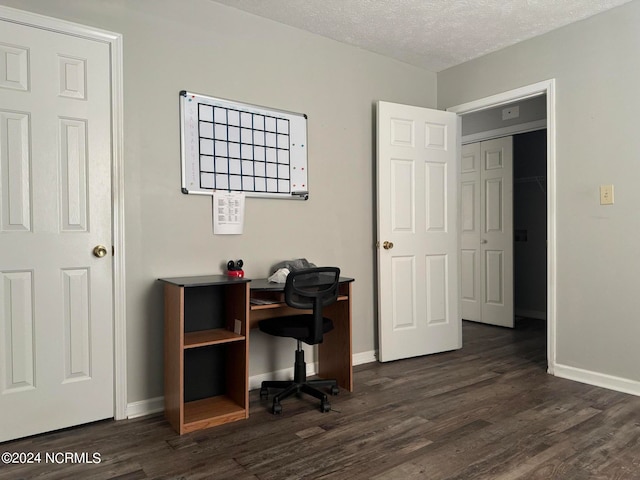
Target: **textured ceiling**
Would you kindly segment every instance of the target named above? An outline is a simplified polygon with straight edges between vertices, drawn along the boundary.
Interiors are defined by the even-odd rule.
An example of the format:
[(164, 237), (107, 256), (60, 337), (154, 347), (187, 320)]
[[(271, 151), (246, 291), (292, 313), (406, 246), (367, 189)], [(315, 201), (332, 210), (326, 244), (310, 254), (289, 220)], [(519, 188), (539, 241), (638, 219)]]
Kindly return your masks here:
[(544, 33), (628, 2), (632, 0), (214, 0), (223, 4), (374, 52), (436, 72)]

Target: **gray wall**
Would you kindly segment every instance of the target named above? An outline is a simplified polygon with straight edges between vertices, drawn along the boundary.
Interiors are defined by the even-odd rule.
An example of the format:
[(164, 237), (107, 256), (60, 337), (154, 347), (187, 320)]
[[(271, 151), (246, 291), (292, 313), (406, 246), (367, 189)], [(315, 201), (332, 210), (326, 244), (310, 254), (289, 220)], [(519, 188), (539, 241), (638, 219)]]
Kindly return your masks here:
[[(374, 102), (381, 100), (432, 107), (436, 104), (436, 78), (435, 74), (204, 0), (177, 1), (173, 0), (0, 0), (3, 4), (124, 34), (125, 146), (125, 169), (128, 402), (162, 396), (162, 296), (157, 277), (219, 273), (228, 259), (244, 258), (247, 277), (266, 277), (272, 263), (302, 256), (318, 264), (339, 264), (345, 275), (355, 277), (353, 316), (353, 351), (357, 353), (375, 350), (373, 143)], [(180, 155), (178, 123), (178, 92), (184, 89), (210, 95), (308, 114), (310, 198), (307, 202), (266, 199), (247, 199), (245, 233), (240, 236), (212, 236), (211, 197), (184, 195), (180, 192)], [(251, 375), (292, 367), (294, 342), (279, 343), (257, 332), (251, 334)]]
[[(635, 381), (640, 380), (640, 363), (638, 307), (638, 278), (640, 259), (636, 252), (640, 227), (640, 189), (636, 186), (639, 174), (640, 138), (637, 133), (637, 113), (640, 109), (640, 63), (637, 56), (640, 51), (640, 2), (635, 1), (569, 26), (438, 73), (438, 106), (442, 109), (551, 78), (556, 78), (557, 242), (557, 363)], [(615, 184), (615, 206), (599, 206), (599, 185)]]

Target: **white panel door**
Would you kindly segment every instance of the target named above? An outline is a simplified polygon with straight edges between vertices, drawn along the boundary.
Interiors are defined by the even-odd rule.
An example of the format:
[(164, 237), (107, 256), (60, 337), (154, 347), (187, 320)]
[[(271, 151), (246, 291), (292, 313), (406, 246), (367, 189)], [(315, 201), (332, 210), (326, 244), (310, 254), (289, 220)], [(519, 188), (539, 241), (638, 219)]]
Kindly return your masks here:
[(513, 308), (513, 168), (512, 136), (464, 145), (461, 154), (460, 197), (461, 246), (460, 251), (461, 275), (461, 315), (463, 319), (507, 327), (514, 327)]
[[(112, 285), (110, 60), (108, 44), (0, 20), (0, 426), (0, 441), (7, 440), (110, 417), (114, 414)], [(93, 255), (96, 245), (104, 245), (108, 253), (103, 259)]]
[(485, 323), (514, 328), (513, 285), (513, 157), (512, 137), (504, 137), (487, 141), (481, 142), (481, 180), (482, 230), (480, 243), (482, 264), (482, 322)]
[(461, 250), (460, 255), (461, 287), (460, 291), (461, 301), (461, 317), (466, 320), (481, 321), (482, 317), (481, 256), (481, 209), (481, 157), (480, 142), (462, 146), (460, 168), (460, 192), (459, 209), (461, 218), (460, 227)]
[(386, 361), (452, 350), (461, 347), (461, 324), (458, 312), (458, 290), (457, 169), (457, 117), (452, 113), (379, 101), (377, 111), (377, 182), (379, 329), (379, 360)]

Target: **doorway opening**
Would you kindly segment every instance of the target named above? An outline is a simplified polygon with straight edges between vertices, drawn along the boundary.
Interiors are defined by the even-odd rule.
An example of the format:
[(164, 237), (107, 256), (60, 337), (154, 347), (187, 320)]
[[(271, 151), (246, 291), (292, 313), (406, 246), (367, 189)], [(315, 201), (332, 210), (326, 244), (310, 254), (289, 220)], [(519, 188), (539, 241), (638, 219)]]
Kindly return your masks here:
[[(515, 327), (525, 328), (527, 322), (546, 322), (546, 339), (547, 371), (553, 375), (555, 360), (555, 334), (556, 330), (555, 299), (555, 117), (554, 79), (446, 109), (458, 114), (462, 140), (463, 144), (489, 139), (512, 136), (515, 150), (520, 159), (514, 158), (513, 193), (513, 247), (514, 273), (513, 288), (504, 290), (513, 292)], [(544, 111), (533, 117), (529, 116), (527, 105), (534, 103), (543, 105)], [(501, 123), (488, 124), (489, 117), (498, 118)]]

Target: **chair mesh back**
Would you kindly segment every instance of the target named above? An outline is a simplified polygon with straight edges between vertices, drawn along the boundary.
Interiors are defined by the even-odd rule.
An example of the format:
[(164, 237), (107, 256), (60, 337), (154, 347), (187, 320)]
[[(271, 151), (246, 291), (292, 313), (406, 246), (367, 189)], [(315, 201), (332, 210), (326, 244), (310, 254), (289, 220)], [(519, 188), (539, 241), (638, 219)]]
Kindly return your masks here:
[(290, 307), (301, 309), (312, 309), (313, 322), (309, 337), (304, 340), (307, 344), (317, 344), (322, 342), (323, 336), (323, 308), (335, 302), (338, 296), (338, 292), (340, 269), (336, 267), (317, 267), (313, 268), (296, 270), (289, 273), (285, 286), (285, 301)]
[(340, 269), (336, 267), (318, 267), (316, 268), (302, 269), (293, 271), (288, 275), (285, 287), (285, 301), (290, 306), (301, 309), (313, 309), (315, 305), (321, 308), (326, 306), (336, 301), (338, 294), (338, 285)]

